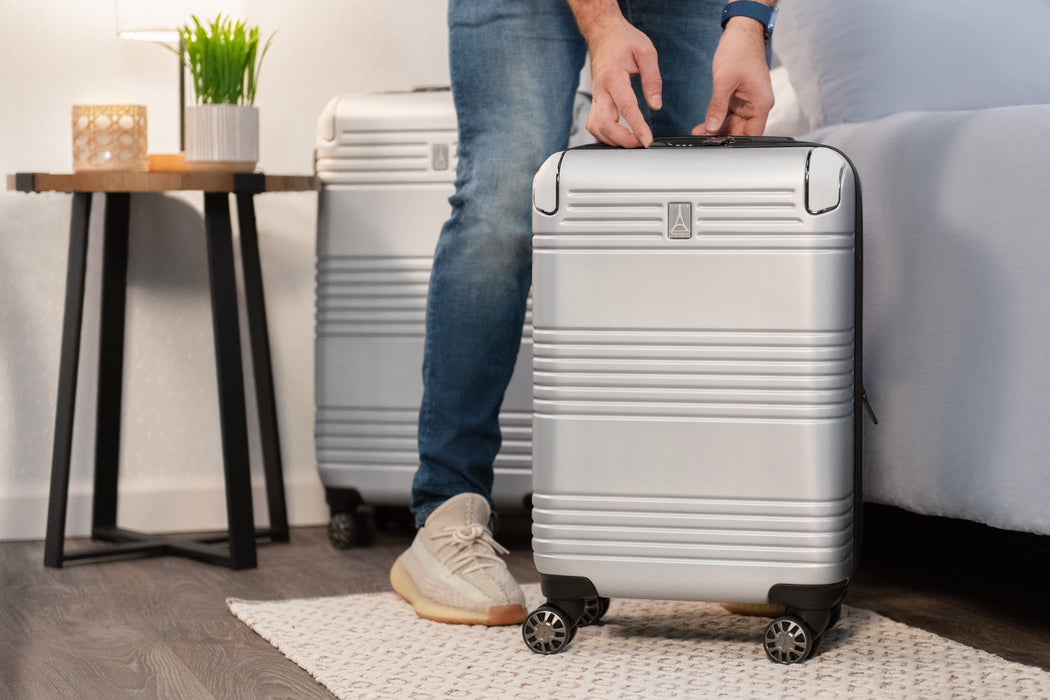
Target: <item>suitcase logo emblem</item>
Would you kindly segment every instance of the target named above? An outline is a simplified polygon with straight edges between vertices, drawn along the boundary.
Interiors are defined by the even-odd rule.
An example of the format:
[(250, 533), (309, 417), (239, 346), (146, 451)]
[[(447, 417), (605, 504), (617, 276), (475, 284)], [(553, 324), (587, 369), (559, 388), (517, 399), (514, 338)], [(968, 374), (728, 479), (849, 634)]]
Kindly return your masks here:
[(448, 144), (432, 144), (432, 169), (436, 171), (449, 170), (449, 149)]
[(690, 239), (692, 236), (692, 204), (688, 202), (672, 202), (668, 204), (668, 215), (667, 219), (668, 225), (667, 232), (669, 239)]

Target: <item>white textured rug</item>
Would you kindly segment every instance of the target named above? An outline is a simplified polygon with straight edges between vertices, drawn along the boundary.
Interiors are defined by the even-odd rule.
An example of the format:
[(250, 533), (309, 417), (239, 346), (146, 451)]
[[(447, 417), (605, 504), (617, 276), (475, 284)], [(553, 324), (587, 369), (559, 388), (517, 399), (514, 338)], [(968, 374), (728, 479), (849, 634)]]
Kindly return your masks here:
[[(524, 646), (519, 627), (453, 626), (421, 620), (394, 592), (283, 601), (228, 600), (230, 611), (340, 698), (711, 698), (1050, 698), (1050, 673), (1001, 658), (892, 621), (869, 611), (846, 607), (837, 626), (825, 634), (819, 654), (805, 663), (786, 666), (769, 662), (760, 644), (768, 620), (731, 615), (715, 604), (614, 599), (602, 625), (582, 628), (564, 652), (549, 656), (536, 655)], [(544, 602), (537, 585), (524, 586), (531, 610)]]

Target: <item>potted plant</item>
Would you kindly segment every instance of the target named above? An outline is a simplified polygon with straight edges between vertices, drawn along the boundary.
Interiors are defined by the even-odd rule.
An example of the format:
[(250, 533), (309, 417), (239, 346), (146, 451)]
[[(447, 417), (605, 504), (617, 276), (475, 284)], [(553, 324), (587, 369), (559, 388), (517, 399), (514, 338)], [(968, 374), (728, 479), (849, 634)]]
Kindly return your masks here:
[(259, 51), (260, 35), (257, 27), (247, 27), (243, 21), (234, 21), (219, 14), (211, 24), (203, 25), (196, 16), (192, 16), (193, 23), (180, 27), (180, 36), (186, 65), (192, 78), (196, 104), (187, 106), (185, 116), (187, 165), (190, 169), (203, 170), (252, 171), (258, 161), (259, 117), (254, 101), (262, 61), (273, 39), (272, 34)]

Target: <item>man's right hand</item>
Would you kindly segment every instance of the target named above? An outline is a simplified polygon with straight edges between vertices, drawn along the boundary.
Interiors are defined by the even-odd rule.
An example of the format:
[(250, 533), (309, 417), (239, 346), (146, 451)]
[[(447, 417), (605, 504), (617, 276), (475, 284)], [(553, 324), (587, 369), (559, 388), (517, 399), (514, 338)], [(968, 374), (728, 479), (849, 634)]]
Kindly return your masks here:
[(713, 92), (704, 123), (696, 126), (692, 131), (693, 135), (724, 134), (758, 136), (763, 135), (769, 111), (774, 105), (774, 95), (765, 56), (764, 28), (757, 22), (747, 17), (733, 17), (727, 24), (713, 58)]
[[(648, 147), (653, 139), (651, 130), (644, 119), (631, 84), (631, 77), (638, 74), (647, 103), (654, 110), (662, 107), (662, 81), (658, 67), (656, 50), (647, 36), (628, 22), (623, 16), (615, 0), (568, 0), (590, 52), (592, 69), (592, 104), (586, 124), (588, 131), (597, 139), (607, 144), (625, 147)], [(631, 129), (624, 127), (620, 122), (621, 116)]]

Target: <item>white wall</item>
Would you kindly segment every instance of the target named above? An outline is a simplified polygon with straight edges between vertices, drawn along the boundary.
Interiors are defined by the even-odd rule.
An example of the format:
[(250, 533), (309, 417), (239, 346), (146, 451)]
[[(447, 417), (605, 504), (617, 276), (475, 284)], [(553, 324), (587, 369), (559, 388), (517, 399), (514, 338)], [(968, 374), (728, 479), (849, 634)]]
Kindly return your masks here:
[[(174, 531), (221, 528), (225, 523), (217, 402), (200, 195), (136, 195), (132, 205), (119, 523), (125, 527)], [(148, 106), (150, 152), (177, 151), (177, 78), (175, 57), (157, 45), (118, 39), (114, 32), (114, 0), (39, 0), (6, 3), (0, 38), (0, 174), (27, 171), (69, 172), (72, 168), (70, 106), (77, 103), (129, 102)], [(261, 108), (261, 169), (269, 172), (311, 173), (315, 122), (326, 102), (337, 93), (397, 89), (448, 82), (444, 0), (248, 0), (248, 21), (277, 34), (263, 68), (256, 104)], [(64, 295), (70, 196), (0, 192), (0, 539), (42, 539), (45, 527)], [(327, 510), (316, 471), (313, 435), (313, 297), (316, 198), (312, 193), (264, 195), (256, 200), (290, 520), (294, 525), (326, 522)], [(88, 281), (74, 445), (68, 535), (88, 533), (94, 424), (88, 418), (94, 406), (101, 199), (95, 198), (89, 247)], [(249, 419), (254, 479), (262, 492), (254, 414)], [(257, 520), (265, 523), (265, 503), (257, 496)]]

